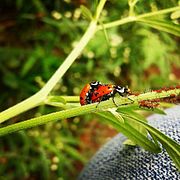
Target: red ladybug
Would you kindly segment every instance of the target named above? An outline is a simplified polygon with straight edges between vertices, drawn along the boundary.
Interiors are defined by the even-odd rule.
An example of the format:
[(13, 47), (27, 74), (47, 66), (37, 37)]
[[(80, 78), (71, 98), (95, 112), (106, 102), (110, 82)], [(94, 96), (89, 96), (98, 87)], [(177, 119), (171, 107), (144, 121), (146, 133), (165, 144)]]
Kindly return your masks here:
[(96, 81), (95, 82), (91, 82), (91, 83), (86, 85), (82, 90), (80, 96), (80, 104), (83, 105), (89, 104), (97, 102), (99, 102), (107, 100), (112, 97), (113, 99), (114, 104), (114, 97), (117, 92), (120, 96), (125, 97), (130, 93), (130, 91), (127, 87), (123, 87), (115, 85), (109, 84), (101, 84), (100, 82)]
[(113, 102), (115, 103), (114, 100), (115, 95), (118, 93), (120, 96), (125, 97), (129, 94), (130, 90), (126, 87), (123, 87), (111, 84), (105, 84), (103, 85), (98, 87), (98, 89), (93, 92), (91, 97), (92, 103), (104, 101), (110, 99), (112, 97)]
[(101, 84), (102, 83), (98, 81), (94, 81), (90, 83), (85, 85), (80, 94), (80, 104), (82, 105), (91, 104), (92, 102), (91, 98), (92, 94), (94, 91), (94, 90), (98, 90), (97, 89)]

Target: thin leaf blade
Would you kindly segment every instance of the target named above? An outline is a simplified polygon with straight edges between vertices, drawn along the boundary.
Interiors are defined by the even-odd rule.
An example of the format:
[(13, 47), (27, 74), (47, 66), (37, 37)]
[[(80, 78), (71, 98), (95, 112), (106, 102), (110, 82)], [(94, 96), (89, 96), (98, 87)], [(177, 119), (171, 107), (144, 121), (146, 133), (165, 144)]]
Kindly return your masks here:
[[(160, 152), (160, 148), (150, 140), (143, 134), (136, 129), (131, 126), (130, 124), (126, 123), (119, 123), (119, 120), (118, 120), (110, 113), (106, 111), (105, 112), (97, 113), (95, 113), (102, 117), (106, 120), (113, 126), (121, 132), (135, 143), (141, 146), (145, 149), (151, 152), (156, 153)], [(123, 117), (124, 119), (126, 118), (124, 117)]]
[(158, 20), (143, 18), (145, 19), (139, 19), (139, 21), (153, 28), (166, 32), (172, 34), (176, 36), (180, 36), (180, 29), (179, 25), (171, 23), (167, 21)]

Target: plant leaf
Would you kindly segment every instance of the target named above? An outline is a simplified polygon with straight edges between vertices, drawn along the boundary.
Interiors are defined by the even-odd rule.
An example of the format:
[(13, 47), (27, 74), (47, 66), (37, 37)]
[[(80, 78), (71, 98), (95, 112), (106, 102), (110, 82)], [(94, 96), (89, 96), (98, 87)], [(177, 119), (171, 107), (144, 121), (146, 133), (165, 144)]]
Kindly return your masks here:
[[(127, 124), (125, 120), (125, 123), (120, 123), (119, 120), (115, 119), (117, 118), (109, 112), (105, 111), (106, 112), (96, 113), (97, 114), (102, 117), (110, 123), (117, 129), (130, 139), (135, 143), (141, 146), (145, 149), (151, 152), (156, 153), (160, 152), (160, 147), (155, 144), (150, 140), (143, 134), (133, 127), (128, 123)], [(125, 119), (124, 116), (123, 118)]]
[(180, 160), (180, 145), (175, 141), (170, 138), (161, 132), (157, 129), (151, 126), (145, 122), (141, 120), (137, 119), (133, 117), (130, 117), (131, 120), (134, 120), (138, 122), (144, 126), (150, 133), (152, 135), (153, 133), (153, 136), (152, 136), (155, 141), (155, 142), (157, 146), (157, 141), (159, 141), (166, 150), (173, 161), (176, 165), (179, 170), (180, 170), (180, 163), (179, 158)]
[[(127, 111), (125, 109), (123, 110), (121, 109), (116, 110), (122, 114), (124, 114), (125, 117), (127, 113), (128, 114), (130, 114), (128, 115), (138, 118), (136, 119), (141, 119), (142, 121), (147, 122), (147, 120), (141, 115), (131, 110)], [(147, 131), (143, 126), (138, 123), (134, 121), (127, 121), (127, 123), (128, 123), (136, 129), (141, 133), (145, 135), (146, 137), (147, 135)]]
[(30, 56), (29, 58), (25, 63), (21, 71), (21, 76), (23, 76), (24, 77), (33, 67), (37, 60), (34, 56)]
[[(117, 112), (118, 111), (122, 113), (121, 114), (124, 120), (125, 120), (124, 123), (119, 123), (119, 121), (113, 115), (108, 112), (98, 113), (101, 116), (107, 119), (109, 123), (110, 123), (116, 128), (129, 138), (132, 142), (136, 143), (141, 146), (145, 148), (146, 150), (150, 150), (152, 152), (159, 152), (159, 141), (166, 150), (173, 161), (176, 165), (179, 170), (180, 168), (180, 161), (179, 163), (180, 155), (180, 145), (175, 141), (170, 138), (155, 128), (149, 125), (143, 117), (137, 113), (132, 111), (127, 112), (126, 108), (118, 108)], [(137, 130), (138, 126), (136, 125), (138, 124), (148, 131), (152, 138), (154, 142), (154, 143), (147, 138), (143, 133)], [(153, 149), (150, 149), (151, 144)], [(129, 122), (132, 121), (134, 122)]]
[(130, 139), (126, 139), (123, 143), (123, 144), (128, 145), (135, 146), (137, 144), (135, 143), (131, 140)]
[(83, 5), (80, 6), (82, 14), (87, 20), (91, 21), (93, 18), (91, 11), (86, 7)]
[(76, 149), (68, 145), (64, 145), (64, 148), (67, 153), (76, 159), (79, 160), (84, 163), (87, 162), (87, 159), (82, 156)]
[(143, 18), (138, 20), (141, 22), (143, 22), (143, 23), (148, 25), (149, 26), (159, 30), (164, 31), (171, 34), (178, 36), (180, 36), (180, 29), (179, 25), (171, 23), (172, 22), (159, 20), (151, 19)]
[[(123, 112), (121, 113), (126, 112), (130, 112), (130, 110), (133, 114), (134, 110), (138, 110), (149, 111), (154, 113), (166, 115), (166, 112), (165, 114), (164, 110), (157, 108), (150, 109), (141, 107), (137, 106), (139, 105), (133, 104), (134, 105), (123, 106), (119, 106), (117, 111), (119, 112)], [(140, 115), (142, 119), (143, 118), (146, 119), (144, 117)], [(139, 115), (139, 113), (136, 113), (136, 115)]]
[(171, 19), (176, 19), (180, 18), (180, 10), (176, 11), (171, 14)]
[(66, 104), (66, 100), (61, 96), (49, 96), (48, 98), (48, 102), (52, 102), (50, 103), (56, 102), (60, 103), (60, 102), (64, 104)]
[(114, 115), (117, 120), (119, 120), (120, 123), (124, 123), (124, 119), (116, 110), (116, 108), (111, 108), (107, 110), (112, 114), (113, 115)]

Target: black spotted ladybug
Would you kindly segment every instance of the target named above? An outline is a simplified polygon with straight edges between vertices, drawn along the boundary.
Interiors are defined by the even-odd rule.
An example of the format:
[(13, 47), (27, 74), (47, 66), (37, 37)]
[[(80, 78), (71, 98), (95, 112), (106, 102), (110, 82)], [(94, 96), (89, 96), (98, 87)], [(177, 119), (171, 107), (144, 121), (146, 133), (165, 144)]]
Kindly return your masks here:
[(112, 97), (113, 99), (114, 104), (114, 98), (117, 92), (120, 96), (125, 97), (130, 93), (130, 91), (127, 87), (123, 87), (111, 84), (102, 84), (98, 81), (94, 81), (86, 85), (85, 86), (82, 90), (80, 94), (80, 104), (83, 105), (89, 104), (97, 102), (99, 102), (107, 100)]
[(92, 103), (91, 96), (92, 98), (92, 94), (95, 90), (99, 89), (98, 88), (101, 84), (102, 83), (98, 81), (94, 81), (90, 83), (85, 85), (80, 94), (80, 104), (83, 105), (90, 104)]

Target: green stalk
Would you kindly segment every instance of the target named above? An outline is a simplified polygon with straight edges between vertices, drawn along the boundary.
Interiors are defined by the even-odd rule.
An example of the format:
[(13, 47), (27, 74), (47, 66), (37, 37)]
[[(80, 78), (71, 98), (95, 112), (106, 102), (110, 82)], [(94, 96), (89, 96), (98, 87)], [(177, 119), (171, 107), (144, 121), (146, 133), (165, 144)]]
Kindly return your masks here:
[[(34, 118), (10, 125), (6, 126), (7, 127), (0, 128), (0, 136), (6, 135), (6, 134), (18, 131), (24, 129), (30, 128), (45, 124), (49, 122), (53, 122), (62, 119), (66, 119), (72, 117), (78, 116), (84, 114), (106, 110), (110, 108), (116, 107), (111, 98), (110, 100), (102, 102), (97, 106), (97, 103), (92, 104), (73, 108), (49, 114)], [(163, 91), (160, 93), (154, 92), (150, 92), (146, 93), (136, 96), (132, 95), (128, 97), (135, 102), (132, 104), (138, 104), (138, 101), (145, 100), (150, 100), (160, 98), (168, 97), (172, 94), (176, 95), (176, 96), (180, 94), (180, 89), (175, 89), (173, 90)], [(115, 100), (116, 104), (121, 105), (126, 104), (130, 104), (133, 102), (126, 98), (116, 97)]]
[(41, 104), (46, 98), (49, 93), (54, 87), (56, 84), (62, 77), (81, 53), (87, 44), (94, 35), (96, 31), (97, 24), (99, 16), (103, 8), (106, 1), (107, 0), (101, 0), (99, 3), (99, 4), (96, 11), (95, 18), (90, 22), (89, 26), (86, 31), (77, 45), (68, 56), (64, 61), (63, 63), (57, 70), (53, 75), (42, 89), (34, 95), (25, 100), (10, 108), (0, 113), (0, 123), (1, 123), (19, 114), (37, 106)]
[(102, 12), (103, 6), (104, 8), (105, 2), (108, 0), (101, 0), (98, 5), (97, 8), (94, 18), (94, 19), (98, 20), (101, 12)]
[(81, 39), (78, 44), (72, 51), (68, 56), (63, 63), (57, 70), (53, 75), (42, 89), (34, 95), (27, 99), (8, 109), (0, 113), (0, 123), (1, 123), (12, 117), (13, 117), (21, 113), (37, 106), (41, 104), (46, 98), (49, 93), (53, 88), (56, 84), (62, 77), (76, 59), (80, 54), (89, 41), (93, 36), (95, 32), (96, 28), (96, 21), (92, 21), (89, 26), (87, 30)]
[(138, 1), (139, 0), (130, 0), (128, 1), (129, 7), (129, 16), (134, 16), (135, 15), (134, 8), (136, 4)]
[(153, 12), (149, 13), (145, 13), (145, 14), (134, 16), (130, 16), (116, 21), (112, 21), (114, 22), (104, 24), (103, 27), (99, 25), (97, 29), (98, 30), (102, 30), (103, 28), (107, 29), (105, 28), (110, 28), (121, 25), (127, 23), (131, 22), (135, 22), (139, 20), (144, 18), (151, 17), (164, 14), (179, 10), (180, 10), (180, 6), (176, 6), (176, 7), (166, 9)]

